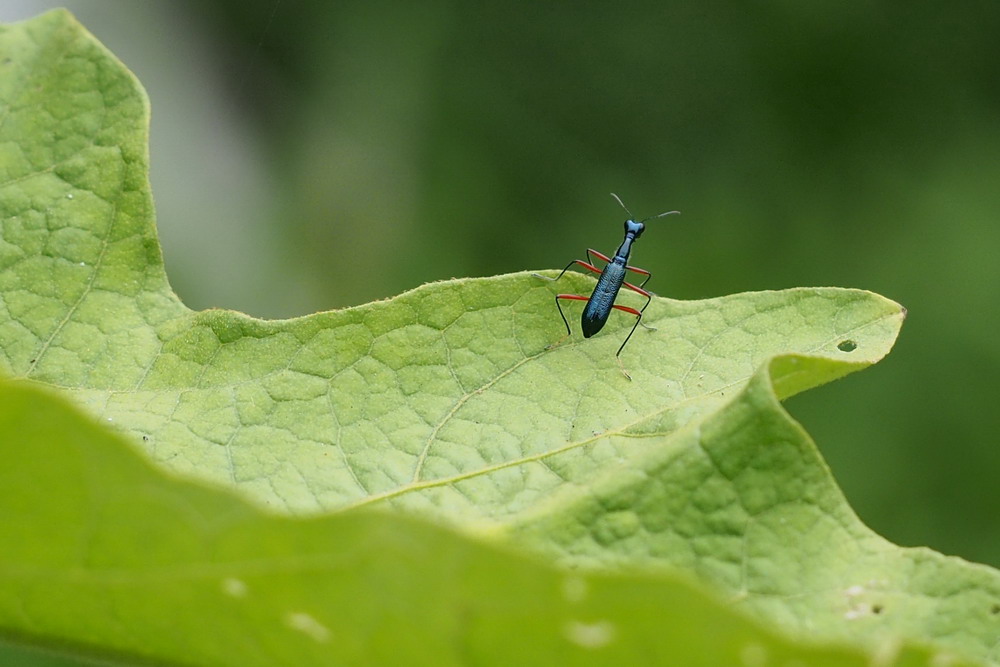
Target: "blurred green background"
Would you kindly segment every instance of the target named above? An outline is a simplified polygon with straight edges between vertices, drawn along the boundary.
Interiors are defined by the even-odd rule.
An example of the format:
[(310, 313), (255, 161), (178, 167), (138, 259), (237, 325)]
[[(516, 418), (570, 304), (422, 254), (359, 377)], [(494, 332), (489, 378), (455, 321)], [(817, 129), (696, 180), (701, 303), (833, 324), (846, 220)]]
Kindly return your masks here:
[(266, 317), (290, 317), (384, 298), (432, 280), (563, 266), (590, 246), (610, 253), (620, 240), (623, 213), (607, 193), (616, 191), (639, 217), (678, 208), (684, 215), (652, 223), (633, 259), (654, 273), (651, 289), (674, 298), (695, 299), (751, 290), (824, 285), (867, 288), (905, 304), (910, 314), (893, 355), (870, 370), (789, 401), (788, 407), (813, 435), (852, 505), (867, 524), (890, 539), (1000, 566), (1000, 450), (998, 439), (1000, 224), (1000, 3), (868, 2), (567, 2), (547, 3), (351, 0), (341, 2), (108, 0), (56, 2), (4, 0), (0, 21), (22, 20), (61, 3), (139, 75), (152, 101), (152, 179), (167, 267), (175, 290), (192, 308), (227, 307)]

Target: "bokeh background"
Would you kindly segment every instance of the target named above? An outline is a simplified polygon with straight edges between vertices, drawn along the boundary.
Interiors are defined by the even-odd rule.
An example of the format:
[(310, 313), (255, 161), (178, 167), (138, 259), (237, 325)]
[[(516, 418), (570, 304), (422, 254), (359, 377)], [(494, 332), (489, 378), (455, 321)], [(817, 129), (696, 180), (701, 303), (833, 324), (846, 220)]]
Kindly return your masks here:
[(868, 288), (903, 303), (910, 312), (895, 351), (877, 367), (788, 401), (788, 407), (813, 435), (855, 510), (877, 532), (902, 545), (922, 545), (1000, 567), (1000, 307), (1000, 4), (987, 2), (676, 1), (562, 2), (461, 1), (149, 0), (3, 0), (0, 21), (21, 20), (58, 5), (67, 6), (142, 79), (152, 101), (152, 180), (167, 268), (175, 290), (192, 308), (228, 307), (265, 317), (288, 317), (385, 298), (428, 281), (562, 266), (589, 246), (612, 252), (620, 240), (622, 212), (607, 193), (617, 191), (638, 216), (679, 208), (684, 215), (653, 222), (636, 251), (635, 262), (655, 272), (650, 288), (675, 298), (695, 299), (751, 290), (826, 285)]

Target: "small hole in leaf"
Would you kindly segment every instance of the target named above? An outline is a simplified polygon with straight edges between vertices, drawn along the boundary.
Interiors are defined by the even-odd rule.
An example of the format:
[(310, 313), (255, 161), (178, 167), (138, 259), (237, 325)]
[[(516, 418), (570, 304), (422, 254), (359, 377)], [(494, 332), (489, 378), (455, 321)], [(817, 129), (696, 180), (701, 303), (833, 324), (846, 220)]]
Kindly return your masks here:
[(850, 352), (854, 351), (858, 347), (855, 341), (848, 339), (842, 341), (837, 345), (838, 349), (844, 352)]
[(882, 613), (884, 611), (884, 607), (880, 604), (876, 604), (872, 606), (872, 613), (877, 615)]
[(996, 603), (992, 605), (990, 609), (990, 613), (994, 615), (1000, 614), (1000, 604)]

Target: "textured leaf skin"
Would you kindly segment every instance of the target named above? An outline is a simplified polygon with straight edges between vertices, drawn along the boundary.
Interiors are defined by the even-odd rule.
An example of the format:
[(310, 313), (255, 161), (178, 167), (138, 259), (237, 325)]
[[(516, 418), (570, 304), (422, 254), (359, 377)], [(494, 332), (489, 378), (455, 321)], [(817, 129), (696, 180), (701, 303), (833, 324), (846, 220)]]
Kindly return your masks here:
[(764, 365), (738, 397), (708, 418), (674, 433), (668, 447), (650, 447), (628, 475), (612, 471), (588, 487), (586, 494), (563, 493), (558, 508), (548, 506), (518, 518), (518, 539), (544, 546), (552, 557), (577, 566), (605, 570), (617, 562), (622, 569), (671, 565), (723, 586), (734, 605), (756, 616), (774, 619), (786, 629), (855, 641), (898, 636), (933, 640), (937, 645), (995, 660), (1000, 614), (1000, 578), (995, 570), (921, 548), (902, 549), (874, 534), (852, 512), (806, 432), (783, 411), (774, 390), (791, 377), (824, 370), (827, 360), (786, 355)]
[[(50, 645), (126, 663), (151, 660), (173, 664), (252, 665), (669, 664), (712, 667), (743, 664), (869, 665), (872, 657), (854, 648), (803, 644), (775, 635), (673, 576), (647, 574), (571, 573), (400, 515), (367, 513), (299, 519), (269, 515), (230, 493), (171, 478), (151, 466), (120, 438), (41, 389), (0, 382), (0, 506), (6, 519), (0, 526), (0, 625), (9, 642)], [(935, 653), (887, 644), (879, 649), (880, 665), (931, 665)]]
[[(387, 644), (412, 656), (452, 656), (505, 654), (516, 626), (547, 660), (567, 650), (554, 624), (561, 589), (552, 572), (468, 541), (471, 535), (561, 560), (613, 591), (634, 587), (587, 618), (606, 619), (614, 609), (642, 611), (621, 620), (622, 638), (659, 656), (662, 627), (697, 616), (695, 593), (679, 601), (653, 583), (679, 568), (710, 582), (751, 613), (795, 635), (857, 642), (891, 665), (899, 641), (922, 641), (976, 658), (993, 658), (998, 632), (997, 572), (921, 550), (902, 550), (870, 534), (850, 511), (811, 442), (776, 401), (873, 364), (889, 352), (905, 313), (898, 304), (860, 289), (809, 288), (738, 295), (691, 303), (655, 298), (643, 318), (658, 330), (637, 332), (622, 357), (635, 382), (623, 378), (612, 358), (631, 322), (615, 317), (600, 335), (546, 348), (562, 335), (551, 285), (526, 273), (427, 285), (387, 301), (285, 321), (262, 321), (231, 311), (190, 312), (169, 289), (156, 237), (146, 155), (148, 101), (132, 75), (65, 13), (0, 29), (0, 347), (0, 373), (55, 387), (170, 473), (226, 486), (242, 501), (191, 483), (166, 481), (136, 460), (104, 461), (97, 430), (77, 443), (78, 416), (36, 442), (27, 438), (36, 401), (8, 397), (6, 446), (13, 452), (4, 480), (4, 543), (9, 585), (0, 601), (0, 629), (35, 641), (69, 641), (166, 660), (219, 662), (248, 636), (261, 636), (258, 654), (323, 660), (334, 654), (316, 636), (338, 637), (336, 659), (347, 661)], [(252, 585), (271, 591), (258, 606), (222, 607), (256, 571), (242, 566), (258, 557), (267, 564)], [(426, 636), (372, 620), (399, 599), (398, 619), (428, 619)], [(312, 561), (289, 571), (286, 560), (299, 553), (351, 564), (345, 571), (331, 566), (316, 580)], [(466, 539), (401, 517), (348, 512), (363, 507), (396, 510), (447, 525)], [(264, 632), (268, 623), (290, 636), (320, 644), (312, 655)], [(218, 628), (184, 609), (240, 618), (240, 624)], [(468, 558), (475, 577), (447, 580), (455, 559)], [(558, 289), (586, 293), (595, 281), (568, 275)], [(299, 520), (260, 515), (262, 507), (274, 514), (345, 513)], [(282, 605), (285, 590), (301, 590), (300, 607)], [(188, 642), (182, 655), (172, 650), (180, 624)], [(436, 588), (450, 592), (442, 605), (426, 603)], [(424, 574), (437, 561), (445, 563), (438, 575)]]

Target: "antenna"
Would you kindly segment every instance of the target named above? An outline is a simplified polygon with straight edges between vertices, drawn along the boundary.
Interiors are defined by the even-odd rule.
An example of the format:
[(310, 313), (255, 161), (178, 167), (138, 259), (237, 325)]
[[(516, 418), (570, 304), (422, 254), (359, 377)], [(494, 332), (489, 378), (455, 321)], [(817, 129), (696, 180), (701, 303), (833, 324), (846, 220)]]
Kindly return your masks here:
[[(611, 193), (611, 195), (622, 207), (628, 214), (630, 218), (634, 220), (634, 216), (635, 217), (622, 201), (616, 193)], [(663, 217), (669, 215), (676, 214), (680, 214), (680, 212), (675, 210), (676, 211), (669, 211), (661, 213), (657, 215), (651, 216), (639, 222), (643, 223), (651, 219)]]
[(645, 222), (651, 219), (660, 218), (669, 215), (676, 214), (680, 214), (680, 212), (675, 210), (673, 211), (669, 211), (653, 216), (649, 217), (640, 222)]
[(612, 192), (611, 195), (622, 207), (628, 214), (632, 220), (635, 216), (631, 212), (625, 205), (619, 197), (618, 195)]

